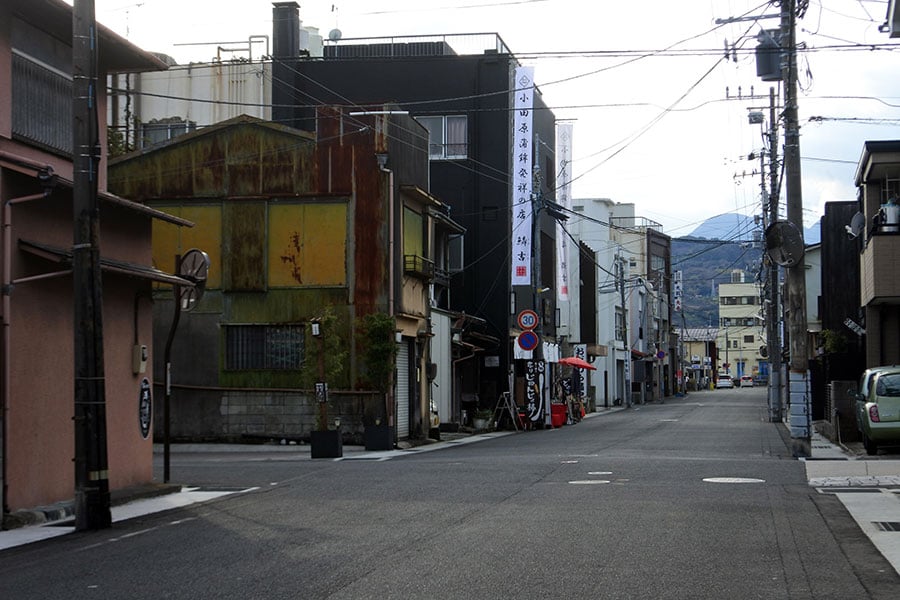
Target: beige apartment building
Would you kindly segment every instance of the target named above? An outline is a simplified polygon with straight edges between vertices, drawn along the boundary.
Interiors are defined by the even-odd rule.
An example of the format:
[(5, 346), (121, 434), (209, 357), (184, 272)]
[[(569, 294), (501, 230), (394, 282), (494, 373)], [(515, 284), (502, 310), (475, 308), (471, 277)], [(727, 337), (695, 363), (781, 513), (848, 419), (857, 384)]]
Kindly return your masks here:
[(749, 280), (748, 275), (741, 270), (734, 270), (731, 275), (731, 283), (721, 283), (718, 290), (719, 306), (719, 326), (716, 340), (717, 352), (717, 368), (719, 373), (728, 373), (735, 379), (745, 375), (756, 376), (760, 373), (760, 363), (766, 360), (760, 355), (760, 350), (766, 343), (764, 322), (762, 317), (761, 296), (761, 289), (758, 282)]

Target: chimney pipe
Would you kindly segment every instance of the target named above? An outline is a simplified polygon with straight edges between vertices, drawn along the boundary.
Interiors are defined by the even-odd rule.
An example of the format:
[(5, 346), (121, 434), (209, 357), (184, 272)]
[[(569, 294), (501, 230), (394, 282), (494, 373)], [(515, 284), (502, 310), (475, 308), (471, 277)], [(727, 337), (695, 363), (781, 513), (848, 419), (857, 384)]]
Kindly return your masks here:
[(273, 58), (295, 58), (299, 56), (300, 44), (299, 45), (300, 29), (299, 6), (297, 2), (291, 1), (287, 2), (273, 2)]
[(299, 3), (292, 1), (286, 2), (273, 2), (273, 42), (272, 65), (272, 121), (294, 128), (297, 116), (296, 109), (292, 105), (297, 102), (292, 88), (295, 84), (294, 64), (299, 54), (300, 21), (299, 14)]

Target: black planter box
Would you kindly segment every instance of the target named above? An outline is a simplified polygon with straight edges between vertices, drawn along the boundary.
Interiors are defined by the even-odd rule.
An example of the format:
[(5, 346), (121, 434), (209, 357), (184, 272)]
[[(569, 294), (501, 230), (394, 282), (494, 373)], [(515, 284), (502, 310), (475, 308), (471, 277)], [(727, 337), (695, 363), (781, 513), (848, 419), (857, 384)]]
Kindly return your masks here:
[(335, 458), (342, 457), (342, 440), (341, 433), (336, 430), (331, 430), (327, 431), (313, 431), (310, 433), (311, 453), (311, 458)]
[(365, 427), (364, 436), (365, 449), (369, 451), (388, 450), (392, 450), (394, 446), (394, 432), (392, 428), (385, 424), (380, 425), (368, 425)]

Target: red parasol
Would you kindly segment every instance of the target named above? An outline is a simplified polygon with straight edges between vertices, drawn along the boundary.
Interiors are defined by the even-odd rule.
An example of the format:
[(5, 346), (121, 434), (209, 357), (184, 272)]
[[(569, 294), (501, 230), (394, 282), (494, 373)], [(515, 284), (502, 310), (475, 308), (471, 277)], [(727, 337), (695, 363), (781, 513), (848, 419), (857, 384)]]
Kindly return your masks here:
[(577, 357), (567, 357), (559, 360), (559, 364), (568, 365), (577, 368), (591, 370), (597, 370), (594, 366), (582, 359)]

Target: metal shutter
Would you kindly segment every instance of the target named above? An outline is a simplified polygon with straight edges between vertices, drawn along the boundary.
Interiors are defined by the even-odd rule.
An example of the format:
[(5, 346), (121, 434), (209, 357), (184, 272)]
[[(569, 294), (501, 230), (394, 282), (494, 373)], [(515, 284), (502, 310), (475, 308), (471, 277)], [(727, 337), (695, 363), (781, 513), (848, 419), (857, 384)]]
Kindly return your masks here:
[(409, 347), (408, 342), (404, 341), (398, 344), (396, 359), (396, 370), (397, 374), (396, 387), (396, 401), (397, 405), (396, 422), (396, 427), (398, 439), (405, 439), (409, 437), (410, 408), (410, 392), (409, 353)]

